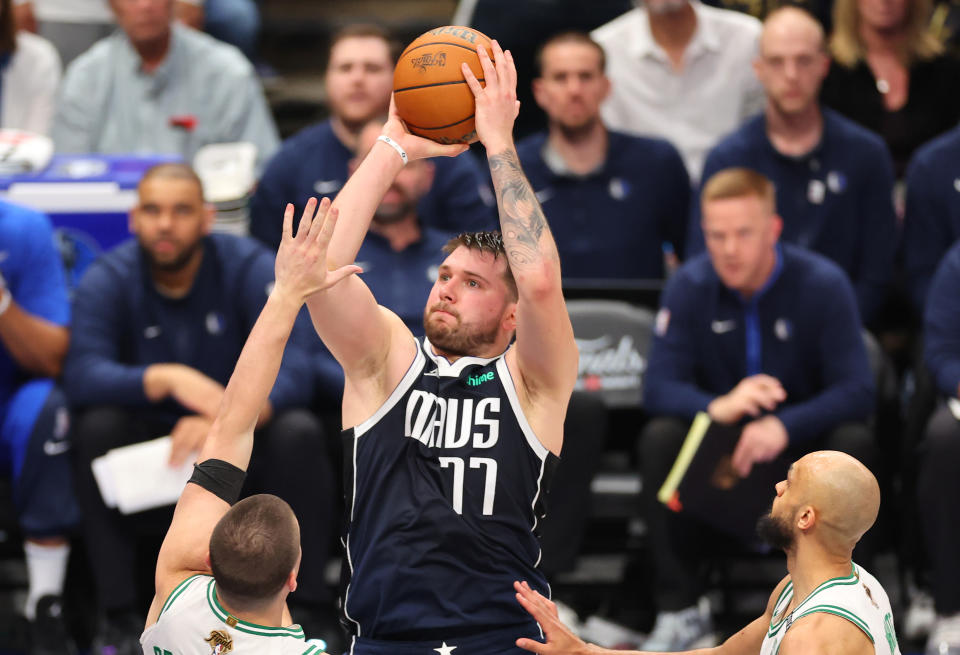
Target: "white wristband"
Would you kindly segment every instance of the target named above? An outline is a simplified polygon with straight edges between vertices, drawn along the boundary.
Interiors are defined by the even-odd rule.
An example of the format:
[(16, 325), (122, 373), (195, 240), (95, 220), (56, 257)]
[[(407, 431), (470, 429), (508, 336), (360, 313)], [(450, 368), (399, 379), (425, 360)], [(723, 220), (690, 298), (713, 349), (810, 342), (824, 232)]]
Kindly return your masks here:
[(6, 312), (10, 305), (12, 301), (12, 293), (6, 288), (2, 288), (2, 296), (0, 296), (0, 317)]
[(380, 135), (377, 140), (386, 143), (398, 153), (404, 165), (408, 164), (408, 155), (401, 145), (387, 135)]

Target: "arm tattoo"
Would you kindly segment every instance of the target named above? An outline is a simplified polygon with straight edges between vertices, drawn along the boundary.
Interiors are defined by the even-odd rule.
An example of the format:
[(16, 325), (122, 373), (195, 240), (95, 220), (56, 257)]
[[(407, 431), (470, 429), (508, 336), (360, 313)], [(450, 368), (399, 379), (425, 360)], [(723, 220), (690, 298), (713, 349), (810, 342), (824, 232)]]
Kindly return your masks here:
[(545, 254), (540, 248), (540, 238), (545, 230), (549, 233), (546, 219), (529, 183), (524, 174), (515, 151), (510, 150), (489, 157), (491, 172), (495, 188), (500, 212), (501, 230), (510, 265), (514, 268), (520, 268), (540, 262)]

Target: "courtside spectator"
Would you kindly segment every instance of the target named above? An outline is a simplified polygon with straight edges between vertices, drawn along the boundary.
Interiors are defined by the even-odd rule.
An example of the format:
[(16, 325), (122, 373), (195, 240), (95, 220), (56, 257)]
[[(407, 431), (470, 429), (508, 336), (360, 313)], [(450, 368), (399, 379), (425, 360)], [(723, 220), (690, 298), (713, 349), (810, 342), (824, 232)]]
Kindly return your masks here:
[[(170, 434), (173, 439), (172, 464), (187, 460), (201, 447), (215, 417), (227, 382), (245, 341), (272, 288), (274, 256), (254, 240), (209, 232), (215, 216), (212, 208), (204, 205), (201, 184), (189, 166), (169, 163), (149, 170), (140, 185), (138, 203), (130, 217), (135, 237), (97, 260), (87, 271), (76, 290), (73, 334), (63, 379), (69, 399), (78, 412), (74, 436), (77, 486), (102, 619), (92, 651), (97, 655), (136, 653), (144, 616), (137, 584), (136, 533), (168, 525), (168, 511), (158, 527), (148, 523), (150, 516), (124, 516), (105, 506), (90, 468), (92, 460), (114, 448)], [(289, 341), (276, 384), (260, 416), (259, 431), (246, 491), (268, 490), (284, 498), (300, 514), (303, 549), (311, 554), (301, 567), (297, 595), (291, 599), (291, 612), (310, 637), (318, 637), (316, 623), (334, 611), (323, 577), (333, 516), (334, 485), (319, 420), (303, 408), (312, 400), (313, 374), (304, 344), (311, 337), (306, 320)]]
[[(348, 176), (349, 163), (355, 156), (361, 131), (374, 118), (386, 116), (392, 91), (393, 71), (399, 48), (384, 29), (375, 25), (351, 25), (332, 37), (326, 75), (327, 98), (331, 113), (330, 119), (301, 131), (288, 140), (267, 167), (251, 201), (251, 234), (275, 250), (280, 243), (282, 210), (291, 201), (300, 211), (310, 197), (333, 196), (342, 188)], [(488, 179), (475, 160), (468, 157), (447, 158), (441, 157), (433, 160), (435, 172), (432, 188), (421, 200), (418, 211), (423, 225), (455, 233), (493, 227), (495, 219)]]
[(76, 647), (68, 633), (60, 605), (70, 548), (66, 535), (79, 521), (79, 509), (74, 495), (68, 449), (69, 418), (64, 397), (52, 380), (59, 375), (68, 345), (69, 307), (65, 279), (49, 219), (40, 213), (0, 201), (0, 439), (4, 474), (12, 478), (13, 497), (20, 527), (26, 539), (24, 546), (29, 584), (25, 614), (30, 623), (30, 654), (76, 655)]
[(0, 127), (26, 130), (45, 135), (49, 134), (61, 72), (60, 60), (54, 47), (45, 39), (25, 31), (17, 31), (11, 0), (1, 0), (0, 5), (0, 76), (0, 86), (3, 92), (0, 107)]
[(882, 136), (886, 141), (893, 157), (897, 177), (901, 179), (913, 151), (924, 143), (955, 126), (960, 120), (960, 93), (957, 88), (960, 77), (960, 60), (945, 54), (943, 46), (930, 31), (931, 0), (836, 0), (833, 8), (834, 30), (829, 41), (833, 62), (823, 86), (821, 97), (822, 102)]
[[(787, 8), (776, 11), (766, 20), (755, 70), (766, 91), (766, 110), (723, 139), (709, 154), (704, 168), (705, 180), (724, 168), (743, 167), (758, 171), (770, 179), (776, 188), (777, 212), (783, 219), (782, 241), (805, 247), (824, 255), (843, 268), (853, 282), (862, 320), (870, 325), (884, 301), (892, 271), (897, 242), (897, 225), (893, 203), (893, 166), (883, 139), (818, 103), (819, 88), (830, 64), (824, 49), (824, 33), (814, 18), (803, 9)], [(693, 207), (687, 256), (704, 251), (699, 206)]]
[(568, 32), (549, 39), (538, 55), (540, 71), (533, 84), (534, 96), (549, 118), (549, 130), (530, 136), (518, 145), (518, 156), (549, 220), (563, 266), (564, 279), (633, 278), (663, 279), (665, 252), (682, 252), (691, 185), (678, 151), (664, 139), (632, 136), (607, 129), (600, 116), (600, 105), (611, 89), (605, 73), (605, 51), (584, 33)]
[(910, 294), (916, 309), (921, 312), (926, 305), (926, 298), (931, 279), (943, 256), (960, 237), (960, 126), (926, 144), (917, 151), (908, 166), (906, 178), (906, 205), (903, 242), (904, 262)]
[(591, 36), (606, 50), (608, 75), (612, 83), (612, 91), (602, 107), (602, 115), (607, 127), (636, 134), (660, 136), (670, 141), (682, 154), (692, 181), (699, 181), (705, 155), (717, 141), (762, 107), (762, 90), (751, 69), (761, 29), (759, 21), (747, 15), (707, 6), (695, 0), (645, 0), (641, 5), (594, 31)]
[(930, 654), (960, 652), (960, 599), (956, 592), (960, 579), (960, 560), (957, 556), (957, 543), (960, 536), (956, 519), (957, 505), (960, 500), (960, 480), (956, 473), (960, 458), (960, 359), (960, 297), (957, 292), (960, 281), (960, 245), (954, 244), (943, 258), (930, 284), (924, 320), (925, 363), (943, 400), (929, 421), (920, 449), (917, 497), (919, 514), (931, 568), (930, 580), (938, 619), (929, 638), (926, 652)]
[[(645, 410), (653, 417), (640, 438), (640, 461), (655, 574), (656, 624), (643, 650), (663, 651), (684, 650), (713, 633), (709, 618), (696, 606), (704, 584), (700, 563), (718, 542), (717, 532), (684, 512), (674, 513), (654, 498), (676, 458), (695, 413), (706, 411), (714, 422), (741, 430), (731, 458), (732, 470), (746, 479), (755, 467), (772, 461), (785, 472), (789, 462), (813, 450), (824, 449), (846, 451), (869, 465), (876, 460), (868, 419), (872, 410), (874, 384), (863, 341), (852, 287), (842, 270), (823, 256), (778, 241), (783, 221), (776, 215), (773, 184), (759, 173), (745, 169), (725, 169), (707, 180), (702, 196), (703, 227), (708, 252), (687, 261), (669, 281), (663, 294), (644, 383)], [(723, 508), (728, 520), (743, 516), (749, 526), (766, 510), (766, 498), (743, 498), (734, 506)]]
[(88, 50), (67, 68), (52, 132), (58, 153), (136, 153), (178, 154), (189, 160), (204, 144), (243, 141), (256, 145), (258, 152), (258, 169), (277, 150), (279, 138), (260, 84), (249, 61), (236, 48), (175, 22), (173, 0), (111, 0), (111, 6), (120, 29)]

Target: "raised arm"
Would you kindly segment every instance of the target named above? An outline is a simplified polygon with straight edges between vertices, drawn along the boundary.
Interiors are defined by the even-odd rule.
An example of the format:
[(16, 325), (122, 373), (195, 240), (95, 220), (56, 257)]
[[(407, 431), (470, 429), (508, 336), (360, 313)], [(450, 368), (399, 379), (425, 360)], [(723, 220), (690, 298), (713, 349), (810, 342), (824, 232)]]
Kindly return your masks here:
[(508, 260), (517, 284), (519, 299), (517, 309), (516, 359), (525, 392), (540, 399), (557, 399), (565, 406), (577, 376), (578, 352), (562, 292), (559, 255), (544, 214), (521, 167), (513, 141), (512, 130), (519, 108), (516, 98), (516, 69), (511, 54), (494, 41), (492, 45), (494, 54), (493, 62), (482, 47), (477, 49), (487, 86), (482, 87), (467, 65), (462, 65), (463, 73), (476, 99), (476, 123), (478, 136), (486, 149), (499, 209), (501, 229)]
[[(379, 306), (371, 292), (359, 278), (353, 276), (327, 294), (311, 298), (307, 304), (315, 329), (327, 347), (343, 368), (348, 382), (386, 371), (384, 363), (394, 343), (413, 344), (409, 332), (394, 314)], [(345, 218), (338, 225), (329, 249), (329, 266), (334, 267), (353, 263), (366, 234), (375, 211), (404, 163), (398, 151), (384, 141), (377, 141), (339, 193), (333, 204)], [(412, 135), (407, 131), (391, 102), (390, 115), (382, 133), (403, 149), (409, 160), (441, 156), (455, 156), (467, 150), (465, 145), (443, 145)]]
[[(293, 205), (288, 205), (284, 218), (283, 237), (276, 261), (276, 283), (246, 342), (225, 391), (220, 409), (198, 459), (200, 463), (210, 460), (218, 460), (245, 471), (251, 456), (255, 426), (279, 371), (284, 349), (300, 309), (308, 296), (321, 294), (357, 270), (353, 265), (328, 272), (325, 257), (337, 212), (329, 211), (329, 201), (324, 201), (315, 219), (312, 211), (304, 213), (296, 237), (291, 232)], [(147, 620), (148, 626), (157, 620), (161, 606), (172, 589), (192, 573), (208, 572), (207, 555), (210, 536), (216, 524), (230, 507), (228, 502), (198, 484), (188, 483), (178, 502), (173, 519), (160, 551), (156, 571), (156, 595)]]

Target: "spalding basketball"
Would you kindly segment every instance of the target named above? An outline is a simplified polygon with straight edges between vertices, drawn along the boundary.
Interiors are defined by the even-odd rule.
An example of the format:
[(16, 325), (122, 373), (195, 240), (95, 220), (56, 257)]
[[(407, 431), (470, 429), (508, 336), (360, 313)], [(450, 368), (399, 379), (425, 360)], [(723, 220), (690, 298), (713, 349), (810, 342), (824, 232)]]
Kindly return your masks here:
[(411, 132), (444, 144), (471, 143), (477, 140), (474, 121), (475, 104), (474, 95), (465, 81), (460, 63), (466, 62), (481, 84), (485, 82), (477, 51), (477, 45), (483, 45), (492, 59), (493, 55), (488, 37), (474, 29), (457, 26), (444, 26), (426, 32), (411, 43), (400, 56), (394, 75), (394, 94), (397, 110)]

